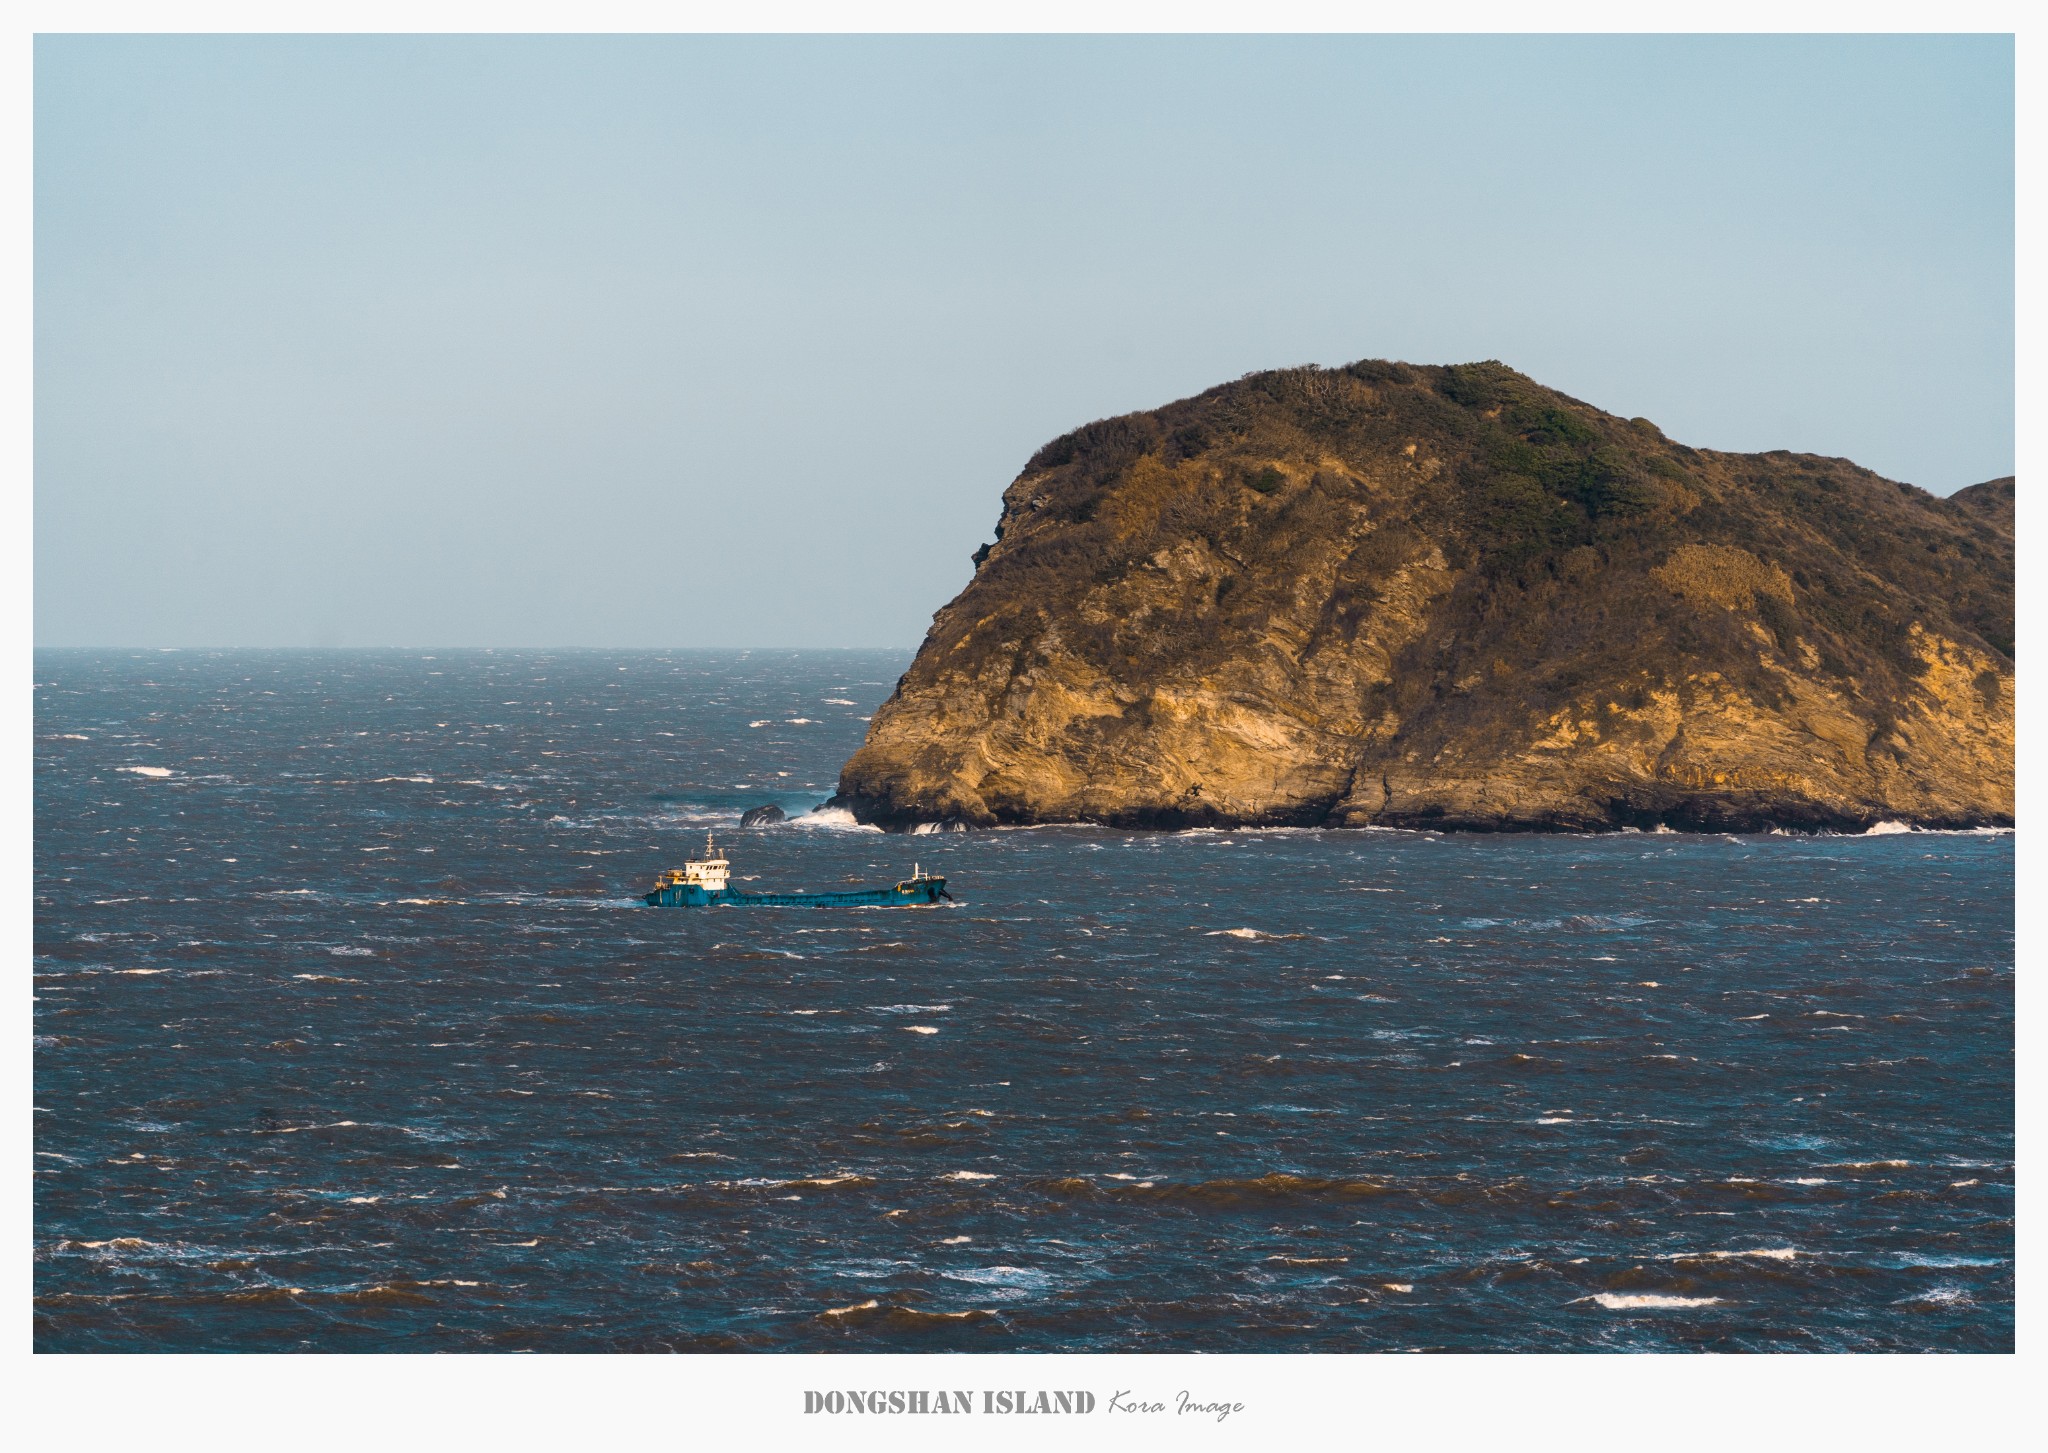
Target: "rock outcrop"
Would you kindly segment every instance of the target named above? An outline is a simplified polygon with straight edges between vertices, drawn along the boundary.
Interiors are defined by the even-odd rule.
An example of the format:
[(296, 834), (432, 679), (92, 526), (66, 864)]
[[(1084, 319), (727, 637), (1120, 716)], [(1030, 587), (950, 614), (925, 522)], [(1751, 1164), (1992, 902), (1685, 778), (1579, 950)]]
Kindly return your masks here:
[(1044, 446), (1007, 491), (997, 533), (842, 771), (838, 803), (885, 828), (1088, 821), (1135, 827), (1258, 824), (1512, 829), (1866, 827), (1887, 819), (1938, 827), (2011, 823), (2014, 799), (2013, 480), (1990, 481), (1944, 499), (1830, 457), (1697, 450), (1538, 385), (1496, 362), (1442, 368), (1369, 362), (1257, 374), (1157, 410), (1093, 423)]
[(744, 811), (740, 819), (740, 827), (749, 829), (776, 825), (787, 821), (787, 813), (777, 804), (767, 804)]

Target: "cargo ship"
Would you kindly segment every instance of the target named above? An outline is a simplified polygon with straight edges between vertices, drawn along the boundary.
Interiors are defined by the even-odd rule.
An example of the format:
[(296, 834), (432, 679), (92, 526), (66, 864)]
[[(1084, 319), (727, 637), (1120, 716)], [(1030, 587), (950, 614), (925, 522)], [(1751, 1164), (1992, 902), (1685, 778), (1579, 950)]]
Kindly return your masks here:
[(933, 906), (942, 901), (953, 901), (943, 876), (925, 875), (917, 865), (910, 877), (889, 887), (814, 893), (751, 893), (730, 887), (730, 862), (717, 848), (708, 833), (704, 857), (659, 875), (654, 889), (643, 896), (649, 906), (675, 907), (694, 906), (785, 907)]

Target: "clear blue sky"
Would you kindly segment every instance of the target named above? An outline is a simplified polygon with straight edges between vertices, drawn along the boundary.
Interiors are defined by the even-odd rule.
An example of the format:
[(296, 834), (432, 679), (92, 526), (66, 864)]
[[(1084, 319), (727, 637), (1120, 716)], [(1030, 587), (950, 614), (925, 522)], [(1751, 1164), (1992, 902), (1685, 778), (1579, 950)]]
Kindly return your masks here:
[(1163, 403), (1257, 368), (1381, 357), (1436, 363), (1490, 358), (1696, 446), (1836, 454), (1941, 493), (2013, 469), (2013, 47), (2007, 38), (57, 38), (36, 46), (36, 638), (40, 645), (915, 645), (991, 533), (1001, 491), (1036, 446), (1082, 421)]

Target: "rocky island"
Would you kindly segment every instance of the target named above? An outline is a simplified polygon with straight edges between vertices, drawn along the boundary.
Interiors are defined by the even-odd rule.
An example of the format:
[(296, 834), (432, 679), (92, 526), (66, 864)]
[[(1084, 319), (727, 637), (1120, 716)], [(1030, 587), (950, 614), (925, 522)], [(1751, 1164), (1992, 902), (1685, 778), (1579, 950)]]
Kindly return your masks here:
[(1838, 459), (1783, 452), (1747, 455), (1692, 448), (1537, 384), (1497, 362), (1442, 367), (1369, 362), (1258, 373), (1159, 409), (1091, 423), (1044, 446), (1005, 492), (1000, 524), (840, 776), (838, 802), (864, 821), (895, 829), (1082, 821), (1142, 828), (1265, 824), (1480, 829), (1863, 829), (1884, 821), (1947, 827), (2011, 824), (2014, 810), (2014, 480), (1993, 480), (1942, 498)]

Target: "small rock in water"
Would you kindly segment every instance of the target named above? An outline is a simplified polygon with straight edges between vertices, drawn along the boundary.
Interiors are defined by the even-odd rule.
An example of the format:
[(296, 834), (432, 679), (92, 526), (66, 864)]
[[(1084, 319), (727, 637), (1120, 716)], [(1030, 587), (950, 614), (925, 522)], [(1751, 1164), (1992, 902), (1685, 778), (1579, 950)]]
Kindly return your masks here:
[(782, 808), (772, 803), (748, 810), (741, 816), (740, 825), (744, 828), (764, 827), (787, 821), (787, 815)]

